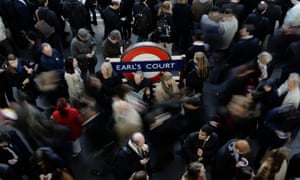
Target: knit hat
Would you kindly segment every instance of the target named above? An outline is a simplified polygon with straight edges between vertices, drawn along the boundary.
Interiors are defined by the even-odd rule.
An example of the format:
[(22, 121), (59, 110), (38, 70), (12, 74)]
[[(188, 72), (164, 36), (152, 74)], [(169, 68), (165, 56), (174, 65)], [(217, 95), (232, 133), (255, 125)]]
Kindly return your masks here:
[(89, 34), (88, 30), (84, 29), (85, 28), (80, 28), (78, 32), (78, 36), (79, 36), (81, 40), (85, 41), (88, 40)]
[(109, 35), (109, 38), (112, 40), (116, 40), (120, 41), (121, 39), (121, 35), (120, 31), (115, 29), (116, 30), (111, 31)]

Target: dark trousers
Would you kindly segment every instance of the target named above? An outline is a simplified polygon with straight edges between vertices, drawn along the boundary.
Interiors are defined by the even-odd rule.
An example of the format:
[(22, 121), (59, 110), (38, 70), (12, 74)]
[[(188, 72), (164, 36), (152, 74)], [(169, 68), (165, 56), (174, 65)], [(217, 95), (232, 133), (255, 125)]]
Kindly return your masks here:
[(89, 71), (89, 74), (94, 74), (95, 72), (95, 66), (97, 62), (96, 60), (96, 62), (83, 64), (79, 64), (79, 67), (81, 71), (81, 76), (83, 79), (87, 78), (87, 74)]

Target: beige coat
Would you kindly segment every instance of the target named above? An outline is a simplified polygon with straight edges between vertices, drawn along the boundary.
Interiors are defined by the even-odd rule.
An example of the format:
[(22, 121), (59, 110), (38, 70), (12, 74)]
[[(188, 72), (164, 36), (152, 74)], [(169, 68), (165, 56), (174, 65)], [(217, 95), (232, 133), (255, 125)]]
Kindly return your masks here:
[(72, 74), (70, 74), (66, 72), (64, 76), (68, 87), (68, 92), (70, 97), (70, 101), (72, 104), (75, 100), (79, 100), (84, 90), (84, 85), (83, 80), (80, 75), (80, 69), (78, 68), (76, 68), (74, 73)]
[[(161, 81), (157, 87), (156, 86), (155, 93), (155, 100), (157, 103), (160, 102), (167, 100), (171, 98), (171, 96), (165, 92), (162, 86), (162, 82)], [(173, 81), (172, 79), (173, 83), (172, 81), (173, 93), (174, 95), (178, 93), (179, 93), (179, 89), (174, 79)]]

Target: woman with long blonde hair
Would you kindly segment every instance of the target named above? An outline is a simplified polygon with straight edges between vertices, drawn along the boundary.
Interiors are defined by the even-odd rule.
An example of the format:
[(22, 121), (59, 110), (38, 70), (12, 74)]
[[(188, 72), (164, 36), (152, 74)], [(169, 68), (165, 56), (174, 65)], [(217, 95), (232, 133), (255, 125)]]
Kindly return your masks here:
[(206, 56), (203, 52), (196, 52), (194, 56), (194, 59), (189, 61), (187, 65), (186, 72), (186, 87), (190, 87), (191, 88), (196, 92), (202, 93), (203, 83), (207, 78), (209, 73), (209, 64), (208, 60)]

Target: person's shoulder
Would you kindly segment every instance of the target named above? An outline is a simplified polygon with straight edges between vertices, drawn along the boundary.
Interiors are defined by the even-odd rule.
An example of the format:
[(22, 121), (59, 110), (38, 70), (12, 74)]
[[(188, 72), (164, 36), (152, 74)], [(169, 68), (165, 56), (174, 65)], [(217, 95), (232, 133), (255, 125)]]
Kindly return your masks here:
[(108, 38), (105, 38), (102, 43), (102, 47), (105, 47), (111, 44), (111, 40), (110, 42)]
[(210, 19), (208, 15), (204, 14), (205, 15), (202, 15), (201, 19), (201, 23), (208, 24), (209, 25), (213, 25), (211, 24), (215, 25), (219, 25), (220, 24), (216, 22), (211, 19)]
[(219, 139), (219, 137), (217, 133), (215, 132), (213, 132), (211, 136), (212, 139), (217, 140)]
[(76, 36), (74, 36), (71, 41), (71, 45), (72, 44), (77, 41), (78, 41)]
[(88, 41), (85, 43), (90, 44), (92, 43), (94, 45), (96, 45), (97, 44), (95, 39), (89, 32), (88, 37)]
[(53, 57), (55, 57), (57, 61), (64, 61), (62, 53), (57, 50), (58, 49), (53, 48)]
[(101, 71), (101, 70), (98, 71), (93, 75), (102, 82), (103, 78), (104, 79), (102, 74)]
[(65, 71), (64, 76), (66, 80), (70, 80), (73, 76), (74, 75)]
[(52, 10), (47, 7), (40, 7), (39, 6), (38, 11), (46, 14), (47, 15), (51, 15), (55, 14), (53, 10)]
[(56, 55), (60, 54), (60, 53), (56, 48), (52, 48), (53, 53), (57, 54)]
[(47, 57), (46, 55), (42, 53), (40, 57), (40, 63), (44, 62), (48, 59), (48, 55)]
[(54, 110), (52, 114), (52, 116), (54, 119), (55, 120), (59, 115), (59, 111), (58, 110)]
[(39, 6), (37, 10), (39, 11), (37, 12), (44, 12), (50, 10), (48, 9), (50, 8), (41, 6), (40, 7)]
[(133, 149), (127, 144), (125, 145), (123, 145), (120, 150), (120, 152), (119, 150), (120, 155), (129, 155), (133, 153)]
[(69, 105), (67, 109), (70, 111), (75, 112), (77, 113), (78, 111), (78, 109), (73, 107)]
[(105, 7), (102, 11), (101, 15), (105, 16), (111, 11), (111, 7), (107, 6), (108, 7)]
[(189, 134), (188, 135), (186, 138), (186, 141), (188, 139), (193, 140), (191, 139), (196, 140), (198, 140), (199, 132), (197, 131), (193, 132), (192, 132)]
[(135, 83), (133, 77), (132, 79), (128, 79), (127, 82), (128, 85), (134, 85)]
[(143, 81), (144, 84), (147, 85), (152, 85), (152, 81), (150, 79), (146, 78), (144, 78)]

